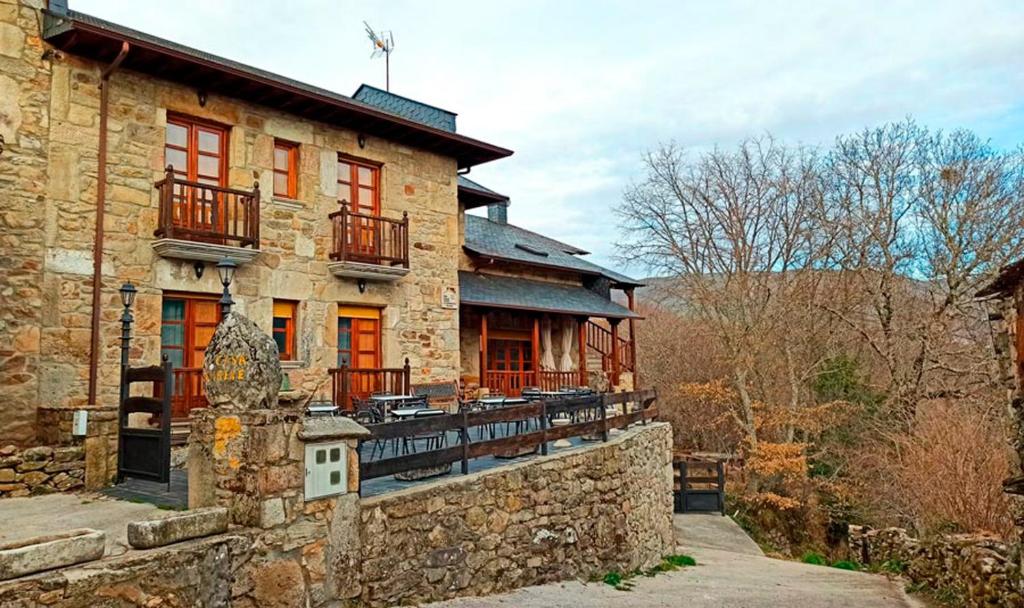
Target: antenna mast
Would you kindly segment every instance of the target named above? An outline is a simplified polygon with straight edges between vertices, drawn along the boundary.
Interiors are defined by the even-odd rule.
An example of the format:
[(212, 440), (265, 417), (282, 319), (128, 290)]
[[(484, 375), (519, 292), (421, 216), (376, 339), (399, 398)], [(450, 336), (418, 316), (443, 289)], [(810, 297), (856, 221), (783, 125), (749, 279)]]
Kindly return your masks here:
[(390, 92), (390, 64), (389, 66), (390, 55), (395, 47), (394, 37), (391, 31), (383, 31), (377, 32), (364, 20), (365, 30), (373, 45), (373, 51), (370, 58), (375, 58), (382, 55), (385, 57), (386, 73), (386, 90)]

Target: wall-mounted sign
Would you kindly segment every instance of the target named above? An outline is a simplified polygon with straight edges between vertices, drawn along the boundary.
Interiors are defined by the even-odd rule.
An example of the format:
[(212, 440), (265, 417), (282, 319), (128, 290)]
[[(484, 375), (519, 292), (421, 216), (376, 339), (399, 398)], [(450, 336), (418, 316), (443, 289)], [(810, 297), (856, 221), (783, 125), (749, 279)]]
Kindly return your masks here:
[(441, 304), (442, 308), (449, 309), (457, 309), (459, 302), (456, 288), (449, 286), (442, 289)]

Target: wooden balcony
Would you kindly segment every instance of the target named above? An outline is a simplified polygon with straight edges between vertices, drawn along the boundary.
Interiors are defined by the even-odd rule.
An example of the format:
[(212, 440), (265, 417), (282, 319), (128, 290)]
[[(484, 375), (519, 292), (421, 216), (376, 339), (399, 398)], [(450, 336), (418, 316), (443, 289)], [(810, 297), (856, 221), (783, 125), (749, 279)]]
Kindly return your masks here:
[(408, 395), (411, 390), (411, 370), (409, 361), (407, 358), (403, 367), (397, 368), (359, 368), (343, 367), (328, 369), (332, 382), (332, 403), (345, 411), (353, 410), (352, 398), (365, 399), (375, 393), (386, 393), (398, 395)]
[(343, 202), (341, 210), (329, 215), (333, 228), (332, 249), (328, 266), (335, 276), (378, 281), (394, 281), (409, 273), (409, 224), (408, 215), (404, 213), (402, 220), (351, 212), (347, 204)]
[(159, 211), (158, 226), (153, 235), (159, 238), (153, 243), (154, 250), (163, 257), (216, 262), (227, 256), (239, 264), (251, 261), (258, 255), (260, 239), (260, 190), (257, 182), (251, 191), (242, 190), (179, 179), (169, 165), (164, 179), (154, 183), (159, 193)]

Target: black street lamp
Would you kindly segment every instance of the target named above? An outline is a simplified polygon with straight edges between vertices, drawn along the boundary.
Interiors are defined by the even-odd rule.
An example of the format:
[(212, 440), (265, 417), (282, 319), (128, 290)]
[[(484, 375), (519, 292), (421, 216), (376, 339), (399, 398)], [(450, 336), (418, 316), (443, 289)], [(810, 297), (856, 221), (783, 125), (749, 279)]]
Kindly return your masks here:
[(121, 347), (121, 369), (120, 400), (122, 404), (128, 396), (128, 386), (125, 376), (129, 363), (129, 355), (131, 339), (131, 328), (134, 320), (131, 312), (131, 308), (135, 300), (137, 294), (137, 290), (131, 282), (125, 282), (119, 290), (120, 297), (123, 307), (123, 311), (121, 319), (122, 324)]
[(225, 257), (216, 265), (223, 288), (223, 292), (220, 301), (222, 318), (227, 316), (230, 312), (234, 302), (231, 296), (229, 288), (233, 280), (237, 268), (237, 264), (229, 258)]

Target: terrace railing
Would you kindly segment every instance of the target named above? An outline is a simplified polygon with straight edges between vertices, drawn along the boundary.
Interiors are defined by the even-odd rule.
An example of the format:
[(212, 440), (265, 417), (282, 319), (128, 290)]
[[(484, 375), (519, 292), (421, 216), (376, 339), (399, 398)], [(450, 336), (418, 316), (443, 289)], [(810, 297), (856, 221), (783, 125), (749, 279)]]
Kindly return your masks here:
[(343, 202), (340, 210), (329, 215), (333, 228), (331, 259), (338, 261), (348, 261), (376, 265), (409, 267), (409, 221), (407, 213), (403, 213), (403, 219), (397, 220), (373, 215), (351, 212), (347, 203)]
[(365, 398), (374, 393), (388, 393), (398, 395), (409, 394), (411, 389), (411, 367), (407, 358), (402, 368), (355, 368), (344, 366), (327, 370), (332, 379), (332, 398), (333, 404), (345, 411), (352, 411), (352, 397)]
[[(580, 436), (592, 436), (607, 442), (609, 430), (626, 427), (637, 422), (645, 423), (657, 419), (656, 392), (649, 389), (642, 391), (595, 395), (543, 401), (475, 412), (463, 411), (456, 414), (438, 415), (396, 422), (366, 425), (372, 435), (361, 443), (396, 442), (401, 443), (431, 434), (454, 433), (459, 439), (456, 443), (431, 450), (371, 460), (363, 460), (360, 464), (360, 479), (365, 480), (423, 469), (429, 469), (460, 462), (463, 475), (468, 473), (470, 460), (481, 457), (517, 453), (533, 449), (547, 455), (549, 442)], [(525, 432), (487, 440), (471, 441), (472, 428), (502, 423), (521, 424)], [(609, 414), (608, 407), (622, 405), (622, 413)], [(565, 424), (551, 424), (556, 419)], [(634, 404), (632, 409), (625, 408), (626, 404)]]
[(172, 167), (168, 165), (165, 178), (155, 183), (159, 193), (159, 216), (155, 237), (184, 240), (259, 249), (260, 193), (258, 183), (254, 183), (253, 190), (248, 191), (191, 181), (176, 177)]

